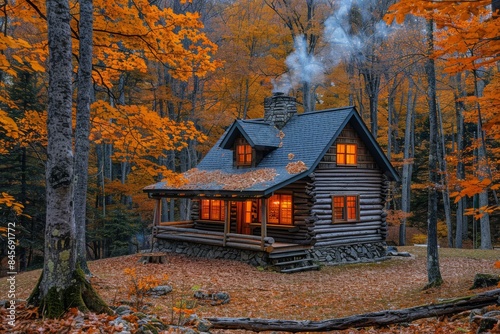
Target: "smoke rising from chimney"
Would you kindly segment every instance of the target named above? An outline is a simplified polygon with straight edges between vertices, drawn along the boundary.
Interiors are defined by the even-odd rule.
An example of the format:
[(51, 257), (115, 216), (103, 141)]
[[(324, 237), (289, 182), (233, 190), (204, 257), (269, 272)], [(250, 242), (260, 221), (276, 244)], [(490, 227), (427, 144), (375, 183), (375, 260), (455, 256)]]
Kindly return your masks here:
[[(281, 92), (288, 94), (290, 90), (304, 83), (320, 83), (323, 79), (325, 68), (331, 68), (336, 66), (342, 61), (353, 56), (359, 62), (365, 61), (365, 48), (369, 45), (386, 39), (393, 29), (382, 20), (370, 25), (373, 20), (373, 12), (379, 5), (376, 0), (340, 0), (338, 8), (329, 16), (325, 23), (323, 38), (330, 46), (330, 51), (319, 59), (312, 54), (308, 54), (306, 37), (302, 35), (296, 36), (294, 40), (294, 51), (287, 57), (285, 63), (290, 71), (273, 81), (273, 92)], [(358, 20), (359, 26), (355, 27), (352, 21), (354, 14)]]
[(304, 35), (300, 35), (294, 38), (294, 51), (287, 57), (285, 62), (290, 72), (281, 76), (279, 79), (273, 82), (274, 87), (273, 92), (280, 92), (287, 93), (292, 89), (303, 83), (311, 83), (321, 81), (323, 77), (324, 70), (324, 66), (321, 61), (317, 59), (314, 55), (308, 53), (306, 39)]

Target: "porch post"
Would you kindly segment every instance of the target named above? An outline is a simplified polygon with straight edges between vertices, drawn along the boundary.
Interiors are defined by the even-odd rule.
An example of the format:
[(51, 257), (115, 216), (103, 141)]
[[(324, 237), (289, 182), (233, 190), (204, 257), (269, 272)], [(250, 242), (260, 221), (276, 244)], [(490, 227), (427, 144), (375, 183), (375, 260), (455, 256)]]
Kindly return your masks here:
[(158, 231), (157, 226), (160, 226), (162, 214), (162, 199), (160, 198), (159, 197), (156, 201), (154, 214), (153, 221), (153, 235), (156, 235)]
[(261, 207), (261, 249), (264, 250), (265, 245), (265, 241), (264, 241), (267, 236), (267, 202), (265, 198), (261, 198), (260, 209)]
[(224, 229), (223, 242), (223, 246), (226, 246), (227, 238), (227, 234), (230, 233), (230, 201), (226, 201), (225, 199), (224, 203), (225, 203), (224, 207), (225, 211), (225, 218)]

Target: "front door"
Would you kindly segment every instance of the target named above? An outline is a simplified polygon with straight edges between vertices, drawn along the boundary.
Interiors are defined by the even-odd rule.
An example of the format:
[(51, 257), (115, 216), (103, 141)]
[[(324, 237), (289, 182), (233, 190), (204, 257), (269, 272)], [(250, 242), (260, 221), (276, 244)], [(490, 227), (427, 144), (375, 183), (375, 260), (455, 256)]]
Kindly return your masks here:
[(250, 234), (250, 224), (252, 220), (252, 201), (246, 201), (242, 202), (236, 202), (237, 206), (237, 213), (236, 217), (237, 223), (237, 233), (240, 234)]

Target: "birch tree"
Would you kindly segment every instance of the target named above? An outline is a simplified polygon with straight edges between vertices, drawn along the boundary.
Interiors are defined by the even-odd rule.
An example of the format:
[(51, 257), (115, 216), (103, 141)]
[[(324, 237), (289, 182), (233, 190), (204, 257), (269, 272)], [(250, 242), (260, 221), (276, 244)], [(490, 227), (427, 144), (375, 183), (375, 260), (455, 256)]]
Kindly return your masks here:
[(47, 200), (44, 259), (44, 264), (41, 278), (28, 300), (29, 303), (39, 307), (45, 316), (52, 318), (60, 316), (71, 307), (76, 307), (84, 311), (88, 310), (111, 313), (109, 309), (92, 288), (76, 265), (76, 236), (73, 195), (74, 187), (74, 160), (72, 144), (72, 44), (70, 32), (70, 15), (69, 4), (67, 0), (47, 0), (47, 10), (49, 61), (48, 70), (49, 76), (48, 99), (48, 117), (47, 121), (48, 139), (46, 170), (46, 196)]

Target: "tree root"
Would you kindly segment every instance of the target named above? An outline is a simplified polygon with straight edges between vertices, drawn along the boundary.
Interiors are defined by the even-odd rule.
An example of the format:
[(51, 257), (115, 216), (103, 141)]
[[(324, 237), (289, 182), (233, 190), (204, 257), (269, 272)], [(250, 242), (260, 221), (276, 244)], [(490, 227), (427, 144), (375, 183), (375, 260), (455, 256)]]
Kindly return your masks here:
[(41, 296), (40, 284), (43, 276), (41, 276), (35, 288), (27, 301), (28, 304), (37, 307), (41, 310), (41, 314), (45, 317), (52, 318), (59, 318), (71, 308), (77, 308), (83, 312), (88, 312), (112, 314), (113, 312), (101, 298), (91, 285), (85, 278), (84, 272), (80, 269), (76, 269), (73, 274), (74, 279), (72, 285), (65, 289), (59, 289), (56, 287), (52, 287), (45, 296)]

